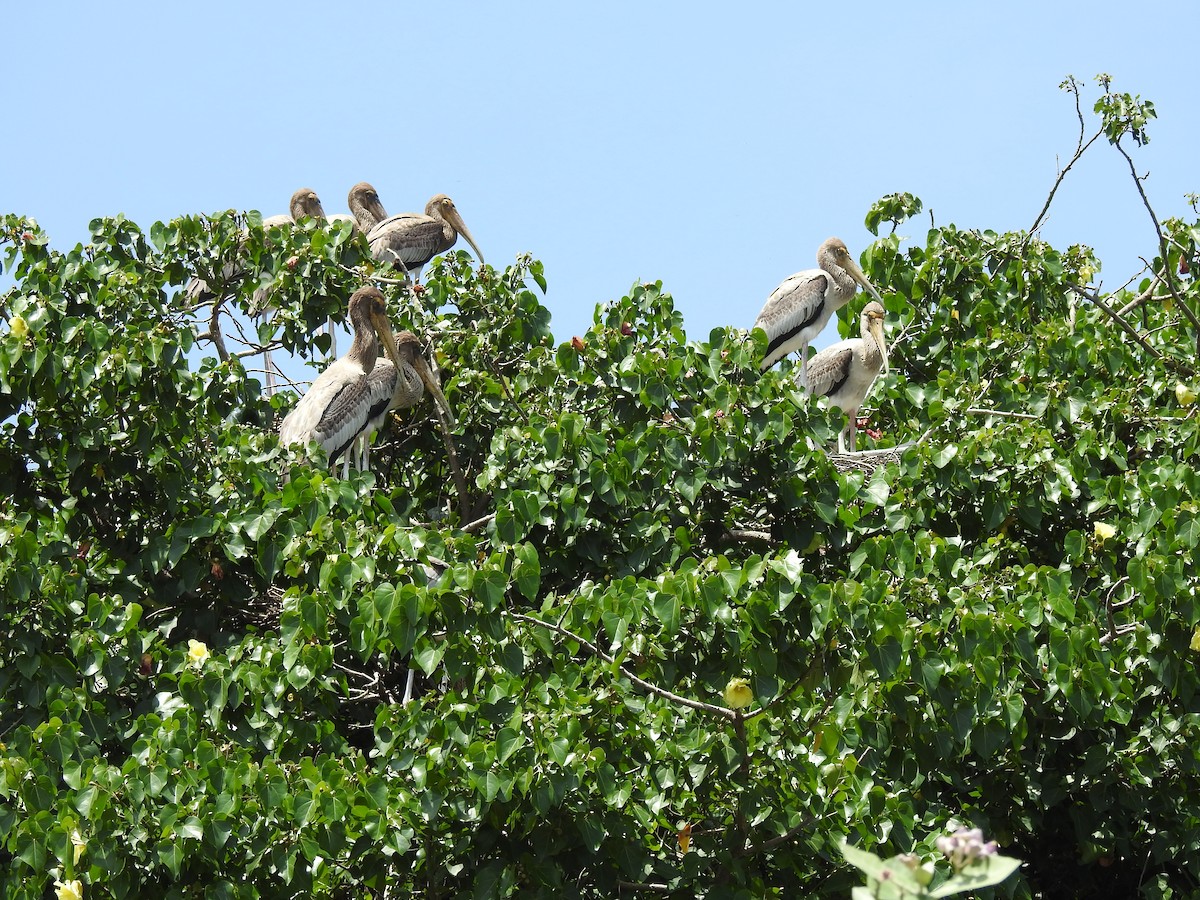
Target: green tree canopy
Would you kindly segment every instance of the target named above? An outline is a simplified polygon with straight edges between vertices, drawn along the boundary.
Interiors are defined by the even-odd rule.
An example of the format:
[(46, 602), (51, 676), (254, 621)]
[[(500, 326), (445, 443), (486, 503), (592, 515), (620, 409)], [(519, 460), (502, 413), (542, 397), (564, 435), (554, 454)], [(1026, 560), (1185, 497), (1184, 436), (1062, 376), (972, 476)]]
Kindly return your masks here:
[[(1100, 263), (1086, 246), (1057, 250), (1029, 233), (935, 226), (911, 240), (921, 201), (898, 193), (872, 207), (863, 268), (887, 300), (892, 368), (869, 396), (875, 447), (853, 456), (829, 452), (844, 417), (803, 395), (788, 362), (760, 375), (765, 335), (730, 326), (695, 341), (662, 284), (644, 283), (597, 309), (589, 331), (560, 343), (551, 334), (541, 262), (474, 271), (465, 252), (446, 255), (417, 292), (392, 283), (348, 225), (310, 222), (265, 232), (257, 215), (186, 216), (144, 231), (122, 217), (93, 221), (91, 243), (61, 253), (31, 218), (6, 215), (0, 236), (4, 270), (17, 280), (0, 300), (0, 471), (9, 489), (0, 501), (0, 883), (7, 897), (34, 898), (77, 880), (88, 897), (529, 896), (849, 896), (858, 874), (842, 860), (842, 844), (932, 858), (937, 836), (973, 824), (1027, 865), (998, 889), (1005, 896), (1181, 896), (1200, 886), (1200, 626), (1197, 323), (1200, 221), (1147, 215), (1149, 269), (1115, 291), (1097, 285)], [(266, 396), (247, 365), (264, 347), (310, 355), (317, 328), (373, 277), (389, 292), (394, 321), (430, 342), (455, 414), (456, 469), (427, 403), (398, 415), (373, 452), (373, 471), (341, 480), (278, 443), (273, 427), (295, 395)], [(1131, 165), (1154, 108), (1102, 81), (1093, 136), (1082, 113), (1078, 158), (1100, 138)], [(279, 314), (237, 338), (265, 285)], [(217, 299), (190, 300), (180, 288), (193, 273), (210, 281)], [(409, 665), (421, 676), (418, 699), (400, 703)], [(842, 311), (842, 332), (854, 329), (861, 298)]]

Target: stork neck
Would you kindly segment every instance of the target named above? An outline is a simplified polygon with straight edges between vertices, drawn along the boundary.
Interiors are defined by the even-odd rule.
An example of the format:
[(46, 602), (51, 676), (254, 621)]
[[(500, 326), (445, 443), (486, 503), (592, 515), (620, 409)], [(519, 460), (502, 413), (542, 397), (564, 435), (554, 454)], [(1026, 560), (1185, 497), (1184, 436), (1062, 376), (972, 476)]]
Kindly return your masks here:
[(348, 356), (361, 364), (364, 371), (370, 371), (374, 366), (379, 354), (379, 341), (374, 327), (367, 321), (357, 321), (352, 323), (354, 327), (352, 344), (348, 352)]
[(355, 197), (349, 204), (351, 212), (359, 227), (364, 233), (368, 233), (387, 217), (380, 204), (367, 202)]

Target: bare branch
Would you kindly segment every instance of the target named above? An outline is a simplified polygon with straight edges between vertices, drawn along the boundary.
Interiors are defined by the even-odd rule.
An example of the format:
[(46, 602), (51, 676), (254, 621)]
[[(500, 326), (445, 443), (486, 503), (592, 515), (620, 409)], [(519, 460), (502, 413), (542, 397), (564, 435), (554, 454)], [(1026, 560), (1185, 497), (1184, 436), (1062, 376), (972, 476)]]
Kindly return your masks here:
[(1140, 345), (1157, 360), (1178, 372), (1189, 375), (1194, 374), (1194, 369), (1182, 363), (1173, 357), (1163, 355), (1147, 342), (1143, 336), (1123, 317), (1094, 292), (1087, 291), (1075, 285), (1068, 285), (1068, 288), (1082, 297), (1091, 301), (1103, 311)]
[(1057, 191), (1068, 173), (1074, 165), (1088, 149), (1103, 133), (1103, 127), (1085, 141), (1086, 126), (1080, 102), (1080, 96), (1078, 84), (1073, 79), (1069, 79), (1069, 90), (1074, 96), (1075, 105), (1080, 129), (1076, 150), (1066, 167), (1060, 170), (1045, 202), (1041, 210), (1028, 231), (1031, 236), (1043, 223)]
[(471, 534), (476, 534), (483, 530), (495, 517), (495, 513), (491, 513), (462, 526), (461, 530), (466, 533)]
[(968, 415), (993, 416), (1015, 418), (1034, 420), (1042, 418), (1040, 416), (1033, 414), (982, 408), (971, 407), (963, 411)]
[(632, 673), (622, 664), (617, 663), (616, 659), (582, 637), (561, 626), (533, 617), (508, 610), (507, 615), (516, 620), (543, 627), (577, 643), (592, 655), (616, 666), (621, 673), (632, 682), (647, 691), (677, 704), (735, 722), (744, 717), (737, 711), (681, 696), (658, 686)]
[(774, 546), (780, 544), (769, 531), (736, 528), (729, 530), (722, 535), (721, 539), (722, 543), (734, 543), (759, 542)]
[(1200, 357), (1200, 319), (1183, 298), (1168, 264), (1168, 243), (1157, 216), (1150, 203), (1143, 187), (1144, 176), (1139, 176), (1132, 158), (1118, 140), (1113, 144), (1125, 159), (1128, 165), (1136, 187), (1146, 209), (1151, 219), (1159, 242), (1160, 254), (1163, 264), (1162, 274), (1169, 291), (1196, 330), (1196, 354)]

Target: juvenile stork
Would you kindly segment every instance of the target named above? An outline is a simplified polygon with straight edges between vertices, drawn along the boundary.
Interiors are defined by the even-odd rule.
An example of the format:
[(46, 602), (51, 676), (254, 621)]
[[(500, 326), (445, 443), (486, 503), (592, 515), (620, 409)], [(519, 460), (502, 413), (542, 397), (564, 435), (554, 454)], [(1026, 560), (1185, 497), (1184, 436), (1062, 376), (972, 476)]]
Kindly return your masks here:
[(405, 213), (387, 216), (374, 187), (363, 181), (351, 189), (347, 202), (360, 227), (366, 234), (372, 254), (377, 260), (389, 262), (408, 273), (414, 280), (419, 277), (421, 268), (435, 256), (450, 250), (461, 233), (483, 264), (483, 256), (451, 199), (443, 194), (436, 195), (427, 203), (424, 213)]
[(885, 312), (881, 304), (871, 301), (863, 310), (860, 317), (861, 337), (843, 340), (820, 351), (812, 359), (808, 368), (807, 392), (826, 398), (831, 406), (837, 406), (849, 417), (848, 426), (839, 434), (838, 447), (840, 452), (854, 452), (857, 415), (873, 381), (879, 373), (888, 371), (888, 360), (883, 331)]
[(853, 297), (859, 284), (877, 301), (882, 303), (882, 299), (840, 239), (831, 237), (822, 244), (817, 253), (818, 268), (804, 270), (790, 276), (771, 293), (756, 319), (755, 327), (764, 329), (770, 340), (760, 369), (765, 371), (793, 350), (799, 349), (801, 353), (800, 384), (806, 385), (809, 371), (808, 344), (822, 332), (833, 314)]
[(334, 361), (314, 382), (309, 390), (285, 418), (280, 428), (281, 445), (316, 442), (326, 451), (331, 468), (363, 430), (374, 414), (366, 392), (368, 377), (375, 368), (380, 342), (393, 365), (399, 369), (402, 363), (387, 315), (384, 295), (376, 288), (368, 286), (355, 291), (349, 303), (349, 317), (353, 334), (352, 344), (347, 354)]
[[(289, 205), (289, 213), (270, 216), (263, 219), (262, 224), (265, 231), (278, 227), (295, 223), (306, 217), (325, 220), (325, 213), (317, 194), (311, 188), (302, 188), (292, 195)], [(185, 287), (185, 296), (192, 302), (201, 303), (212, 300), (216, 295), (202, 278), (192, 278)], [(252, 306), (257, 311), (253, 314), (256, 324), (272, 312), (267, 288), (259, 287), (253, 294)], [(273, 395), (275, 391), (275, 372), (269, 348), (262, 353), (267, 396)], [(225, 263), (222, 269), (222, 276), (224, 285), (246, 274), (245, 266), (240, 260), (232, 260)], [(331, 320), (326, 327), (328, 332), (334, 340), (333, 324)], [(336, 353), (336, 345), (332, 344), (333, 352)]]
[(411, 407), (420, 402), (426, 389), (444, 413), (449, 427), (453, 428), (454, 418), (436, 377), (425, 360), (419, 339), (411, 332), (403, 331), (396, 334), (396, 343), (400, 364), (398, 368), (387, 358), (378, 360), (368, 375), (363, 388), (369, 408), (369, 415), (357, 437), (359, 443), (354, 462), (359, 470), (365, 470), (368, 465), (369, 446), (371, 438), (383, 425), (392, 410)]
[[(301, 188), (292, 195), (289, 205), (289, 213), (270, 216), (262, 220), (264, 230), (295, 222), (306, 216), (323, 219), (325, 215), (322, 205), (317, 195), (311, 188)], [(203, 302), (214, 298), (215, 294), (204, 279), (193, 277), (184, 288), (185, 295), (189, 300)], [(244, 274), (246, 270), (244, 264), (238, 260), (230, 260), (224, 264), (222, 271), (223, 280), (226, 284)]]

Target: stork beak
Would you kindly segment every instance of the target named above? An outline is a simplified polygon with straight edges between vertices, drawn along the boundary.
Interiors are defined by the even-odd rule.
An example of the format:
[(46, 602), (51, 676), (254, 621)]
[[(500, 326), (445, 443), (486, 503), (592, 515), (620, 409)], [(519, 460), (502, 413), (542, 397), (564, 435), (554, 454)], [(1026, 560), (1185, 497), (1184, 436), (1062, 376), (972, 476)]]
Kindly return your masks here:
[(371, 318), (378, 338), (383, 344), (386, 353), (398, 372), (401, 367), (400, 357), (390, 323), (386, 316), (373, 314)]
[(423, 357), (419, 353), (414, 355), (413, 366), (424, 384), (444, 412), (450, 428), (455, 427), (455, 421), (447, 400), (442, 391), (440, 385)]
[(484, 263), (484, 257), (455, 207), (451, 207), (446, 216), (454, 228), (473, 248), (482, 266)]
[(867, 278), (855, 260), (849, 258), (844, 267), (854, 280), (877, 301), (883, 304), (883, 300), (879, 293)]
[(888, 374), (889, 367), (888, 352), (884, 337), (884, 323), (882, 318), (873, 318), (870, 323), (869, 330), (877, 342), (882, 354), (882, 365), (881, 374)]

